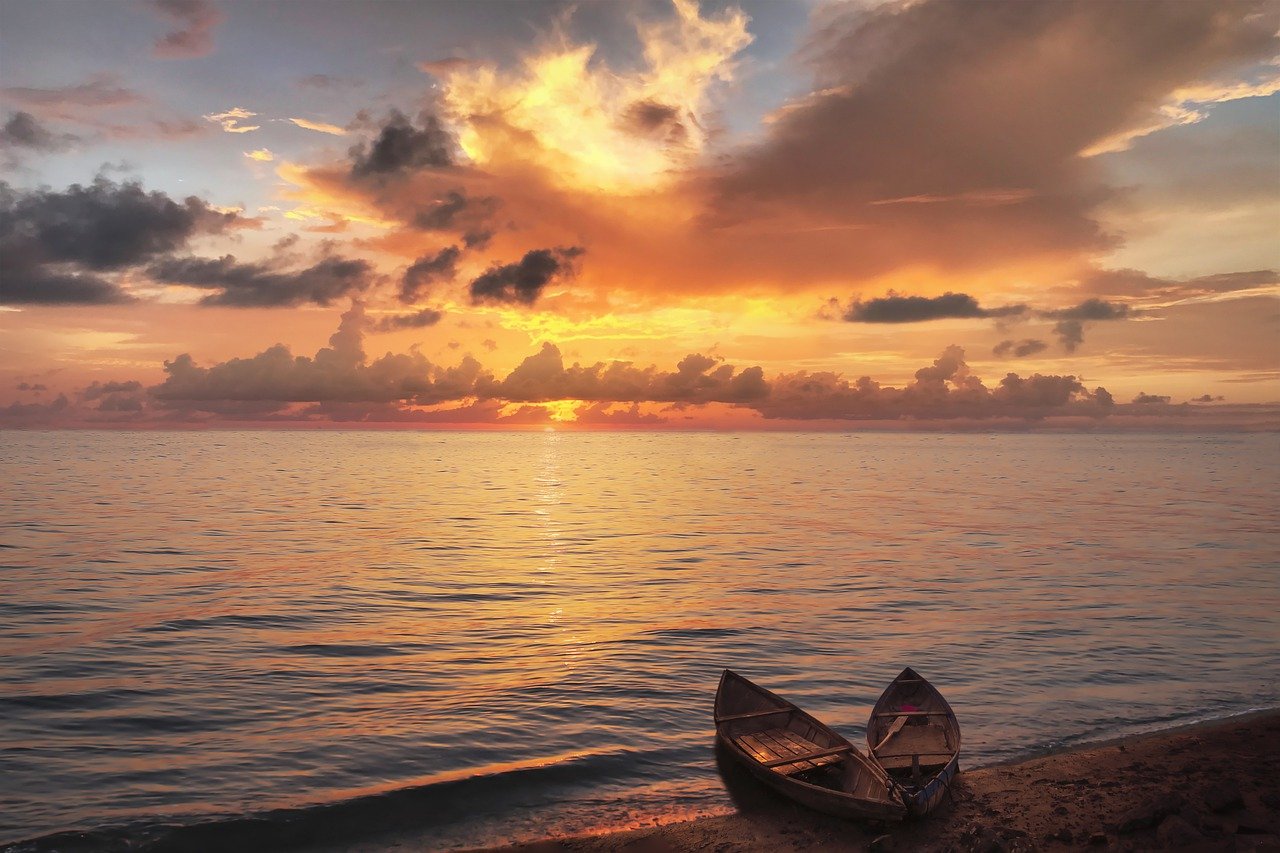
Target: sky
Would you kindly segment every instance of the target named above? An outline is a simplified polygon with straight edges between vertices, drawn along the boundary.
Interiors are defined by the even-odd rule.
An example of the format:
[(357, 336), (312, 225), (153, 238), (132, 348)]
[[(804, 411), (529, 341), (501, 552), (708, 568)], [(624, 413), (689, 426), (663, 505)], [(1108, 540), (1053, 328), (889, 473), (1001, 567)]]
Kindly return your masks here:
[(1029, 0), (874, 2), (342, 2), (338, 0), (0, 0), (0, 427), (396, 426), (405, 428), (1020, 429), (1280, 429), (1280, 2)]

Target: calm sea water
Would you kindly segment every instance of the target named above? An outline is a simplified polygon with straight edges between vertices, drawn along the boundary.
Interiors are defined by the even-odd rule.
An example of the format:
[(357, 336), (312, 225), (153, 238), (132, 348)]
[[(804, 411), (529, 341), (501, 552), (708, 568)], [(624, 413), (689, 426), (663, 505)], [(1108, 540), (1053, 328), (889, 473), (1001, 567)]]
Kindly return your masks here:
[[(1058, 746), (1280, 703), (1280, 436), (277, 432), (131, 433), (0, 433), (0, 844), (68, 830), (102, 830), (99, 841), (161, 837), (171, 827), (222, 821), (200, 832), (272, 829), (277, 839), (369, 831), (371, 826), (433, 826), (442, 849), (726, 811), (731, 805), (713, 758), (710, 704), (721, 667), (730, 666), (791, 698), (857, 741), (877, 694), (905, 664), (918, 668), (950, 698), (964, 729), (963, 765), (970, 767)], [(227, 821), (284, 808), (259, 822)]]

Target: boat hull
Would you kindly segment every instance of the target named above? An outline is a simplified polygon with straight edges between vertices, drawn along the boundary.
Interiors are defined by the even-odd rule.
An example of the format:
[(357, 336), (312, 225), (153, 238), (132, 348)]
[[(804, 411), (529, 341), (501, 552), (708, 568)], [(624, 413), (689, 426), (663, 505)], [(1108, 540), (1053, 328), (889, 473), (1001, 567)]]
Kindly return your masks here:
[(733, 758), (757, 780), (781, 795), (816, 811), (845, 819), (899, 821), (903, 819), (906, 809), (904, 805), (883, 803), (855, 798), (848, 794), (808, 784), (774, 772), (762, 766), (740, 749), (728, 737), (720, 736), (719, 740)]
[[(959, 771), (960, 728), (953, 710), (936, 688), (908, 666), (886, 689), (874, 707), (867, 728), (870, 757), (888, 776), (895, 779), (895, 786), (910, 814), (917, 817), (927, 814), (940, 804)], [(917, 773), (921, 764), (931, 765), (930, 775), (922, 780)], [(935, 762), (922, 759), (942, 759)]]
[(718, 742), (734, 762), (742, 766), (751, 776), (779, 794), (815, 810), (838, 817), (879, 820), (901, 820), (908, 812), (899, 794), (891, 788), (886, 774), (846, 739), (798, 707), (727, 669), (717, 690), (714, 715)]

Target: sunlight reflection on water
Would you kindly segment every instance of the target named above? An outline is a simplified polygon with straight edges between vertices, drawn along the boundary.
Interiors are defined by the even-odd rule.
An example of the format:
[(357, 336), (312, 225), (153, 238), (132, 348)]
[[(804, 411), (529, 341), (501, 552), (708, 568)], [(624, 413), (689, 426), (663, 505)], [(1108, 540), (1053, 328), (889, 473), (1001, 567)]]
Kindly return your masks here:
[(6, 433), (2, 473), (12, 495), (0, 520), (0, 842), (63, 829), (236, 814), (426, 785), (440, 808), (415, 819), (438, 822), (441, 845), (465, 845), (729, 808), (711, 753), (710, 701), (721, 667), (733, 665), (857, 739), (876, 695), (904, 664), (918, 667), (946, 693), (964, 725), (966, 767), (1054, 745), (1277, 703), (1280, 543), (1272, 501), (1280, 483), (1280, 436), (439, 433)]

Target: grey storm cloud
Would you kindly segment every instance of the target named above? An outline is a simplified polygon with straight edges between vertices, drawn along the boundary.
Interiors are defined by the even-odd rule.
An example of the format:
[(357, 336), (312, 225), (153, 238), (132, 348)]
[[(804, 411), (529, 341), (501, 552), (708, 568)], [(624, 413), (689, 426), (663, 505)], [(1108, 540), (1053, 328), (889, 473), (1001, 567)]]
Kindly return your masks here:
[(967, 294), (948, 292), (936, 297), (904, 296), (892, 292), (884, 297), (854, 301), (842, 317), (849, 322), (874, 323), (909, 323), (948, 318), (996, 318), (1023, 315), (1027, 310), (1027, 306), (1019, 304), (989, 309), (981, 307), (975, 298)]
[(1048, 348), (1048, 344), (1038, 339), (1024, 339), (1019, 341), (1011, 340), (1003, 340), (993, 348), (993, 354), (1000, 358), (1013, 357), (1022, 358), (1037, 354)]
[(404, 273), (399, 291), (399, 298), (402, 303), (409, 304), (424, 296), (428, 287), (435, 282), (452, 280), (456, 273), (456, 265), (462, 251), (455, 246), (448, 246), (436, 253), (418, 258)]
[(454, 162), (454, 141), (437, 117), (429, 113), (420, 114), (418, 121), (421, 127), (416, 126), (403, 113), (393, 110), (372, 143), (363, 143), (350, 149), (353, 176), (359, 178), (373, 177), (426, 168), (439, 168), (451, 166)]
[(44, 126), (31, 113), (19, 111), (12, 114), (0, 129), (0, 147), (21, 148), (39, 151), (58, 151), (79, 140), (74, 134), (54, 133)]
[(1141, 392), (1131, 401), (1137, 405), (1165, 405), (1171, 402), (1171, 397), (1166, 395), (1152, 395)]
[[(914, 323), (947, 318), (1020, 318), (1032, 316), (1056, 321), (1053, 330), (1067, 352), (1074, 352), (1083, 341), (1085, 322), (1119, 320), (1136, 316), (1142, 313), (1125, 303), (1089, 298), (1074, 306), (1058, 309), (1034, 310), (1023, 303), (984, 309), (973, 296), (949, 292), (937, 297), (905, 296), (891, 292), (888, 296), (866, 300), (855, 300), (841, 317), (848, 322), (897, 324)], [(1031, 338), (1020, 341), (1006, 340), (997, 345), (993, 351), (999, 358), (1011, 355), (1022, 357), (1045, 350), (1043, 342)], [(1247, 280), (1253, 281), (1257, 278), (1250, 273)]]
[(154, 256), (182, 247), (192, 237), (201, 233), (215, 233), (237, 220), (237, 214), (217, 212), (194, 195), (178, 202), (160, 191), (147, 192), (137, 183), (118, 184), (101, 177), (88, 186), (75, 184), (60, 193), (44, 189), (21, 193), (0, 182), (0, 249), (5, 253), (6, 267), (16, 260), (75, 263), (93, 270), (113, 270), (143, 262)]
[(88, 186), (76, 184), (59, 193), (48, 189), (17, 191), (0, 181), (0, 270), (0, 304), (102, 304), (129, 300), (119, 286), (99, 275), (141, 264), (184, 246), (195, 235), (219, 232), (238, 222), (237, 214), (217, 212), (196, 196), (177, 201), (160, 192), (147, 192), (137, 183), (117, 184), (101, 177)]
[(425, 328), (437, 324), (444, 316), (442, 312), (428, 308), (408, 314), (388, 316), (380, 319), (373, 327), (375, 331), (386, 332), (406, 329)]
[(101, 305), (126, 303), (134, 301), (119, 285), (100, 276), (82, 272), (66, 272), (39, 266), (6, 266), (3, 249), (0, 248), (0, 304), (11, 305)]
[(217, 291), (199, 300), (201, 305), (237, 307), (281, 307), (307, 304), (328, 305), (337, 298), (355, 296), (369, 287), (373, 277), (373, 266), (365, 260), (328, 257), (309, 267), (298, 270), (282, 270), (269, 263), (238, 263), (232, 254), (217, 258), (165, 258), (151, 265), (146, 272), (150, 277), (160, 282)]
[(414, 227), (427, 231), (439, 231), (463, 228), (473, 229), (479, 227), (495, 213), (502, 203), (494, 196), (468, 197), (463, 190), (453, 190), (448, 192), (431, 206), (417, 211), (413, 218)]
[(573, 261), (585, 252), (580, 246), (530, 250), (518, 262), (492, 267), (471, 282), (469, 290), (473, 302), (487, 302), (533, 304), (548, 284), (556, 278), (573, 275)]
[(1084, 325), (1086, 321), (1104, 321), (1124, 319), (1139, 314), (1127, 304), (1108, 301), (1096, 298), (1090, 298), (1073, 307), (1039, 312), (1041, 317), (1058, 320), (1053, 330), (1064, 348), (1069, 352), (1074, 352), (1083, 342)]
[(150, 0), (149, 5), (171, 25), (172, 29), (153, 43), (153, 57), (165, 59), (193, 59), (209, 55), (214, 49), (213, 32), (225, 19), (225, 15), (209, 0)]

